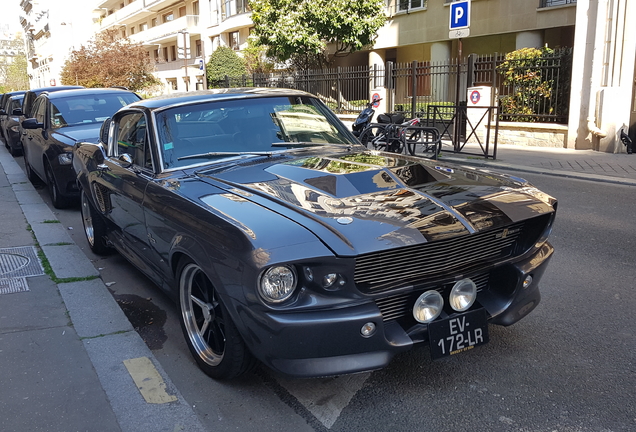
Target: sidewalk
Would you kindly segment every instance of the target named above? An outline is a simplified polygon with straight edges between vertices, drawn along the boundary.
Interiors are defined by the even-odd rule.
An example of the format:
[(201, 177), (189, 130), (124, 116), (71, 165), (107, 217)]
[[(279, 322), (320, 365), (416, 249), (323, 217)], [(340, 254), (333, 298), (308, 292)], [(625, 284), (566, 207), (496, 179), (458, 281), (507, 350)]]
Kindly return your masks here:
[(8, 432), (38, 431), (55, 432), (88, 431), (135, 431), (204, 431), (199, 419), (174, 386), (141, 338), (135, 331), (99, 277), (99, 273), (71, 238), (35, 190), (20, 167), (0, 142), (0, 361), (0, 415), (3, 419), (1, 430)]
[[(580, 150), (508, 145), (499, 145), (497, 149), (497, 160), (487, 159), (486, 161), (483, 157), (449, 153), (443, 153), (442, 159), (459, 163), (493, 169), (551, 175), (593, 181), (630, 185), (636, 186), (636, 154), (615, 154), (598, 152), (591, 150)], [(479, 146), (466, 151), (473, 153), (479, 153)], [(443, 150), (451, 147), (444, 146)]]
[[(64, 229), (30, 183), (21, 169), (2, 145), (0, 152), (0, 311), (0, 412), (4, 419), (2, 430), (7, 432), (38, 431), (56, 432), (81, 431), (204, 431), (201, 423), (129, 322), (101, 280), (97, 271)], [(441, 159), (490, 169), (553, 175), (636, 186), (636, 155), (598, 153), (600, 152), (527, 147), (499, 146), (496, 160), (445, 152)]]

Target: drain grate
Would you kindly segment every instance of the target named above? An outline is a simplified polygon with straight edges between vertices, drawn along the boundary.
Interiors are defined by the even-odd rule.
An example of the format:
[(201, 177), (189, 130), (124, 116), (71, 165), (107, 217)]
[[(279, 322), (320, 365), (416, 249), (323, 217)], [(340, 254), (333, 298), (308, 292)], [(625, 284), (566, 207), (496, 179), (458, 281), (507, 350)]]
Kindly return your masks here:
[(29, 290), (26, 277), (43, 275), (44, 273), (42, 266), (37, 256), (36, 249), (30, 245), (25, 247), (0, 248), (0, 294), (6, 294), (24, 292)]
[(0, 278), (5, 279), (21, 277), (39, 276), (44, 274), (42, 266), (37, 256), (36, 249), (30, 245), (25, 247), (0, 248)]
[(29, 291), (28, 285), (24, 276), (19, 278), (5, 279), (0, 279), (0, 295), (5, 294), (17, 293), (22, 292)]

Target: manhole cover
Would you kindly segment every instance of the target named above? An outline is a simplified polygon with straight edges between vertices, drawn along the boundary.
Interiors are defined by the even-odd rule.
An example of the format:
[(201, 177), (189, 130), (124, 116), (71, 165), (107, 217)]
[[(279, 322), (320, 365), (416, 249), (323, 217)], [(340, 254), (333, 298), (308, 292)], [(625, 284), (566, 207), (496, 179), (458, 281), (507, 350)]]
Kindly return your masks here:
[(28, 285), (25, 277), (20, 278), (4, 279), (0, 279), (0, 294), (6, 294), (22, 292), (29, 291)]
[(43, 275), (44, 273), (40, 262), (37, 256), (35, 247), (24, 247), (4, 248), (0, 249), (0, 278), (7, 279), (17, 277), (26, 277)]

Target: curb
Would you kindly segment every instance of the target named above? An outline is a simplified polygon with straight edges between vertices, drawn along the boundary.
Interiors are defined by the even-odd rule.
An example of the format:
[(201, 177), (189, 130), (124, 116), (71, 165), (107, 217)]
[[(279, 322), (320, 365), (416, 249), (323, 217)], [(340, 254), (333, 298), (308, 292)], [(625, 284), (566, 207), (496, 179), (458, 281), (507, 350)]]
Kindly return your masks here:
[[(18, 164), (7, 152), (0, 151), (0, 165), (4, 170), (24, 216), (57, 278), (80, 278), (80, 281), (64, 283), (58, 281), (57, 288), (63, 300), (71, 321), (93, 365), (103, 389), (107, 396), (122, 431), (131, 432), (142, 430), (167, 431), (185, 430), (190, 431), (206, 431), (197, 416), (167, 375), (148, 347), (138, 334), (110, 293), (93, 265), (60, 224), (53, 222), (58, 219), (43, 201)], [(171, 399), (169, 403), (149, 403), (143, 388), (136, 385), (135, 379), (123, 361), (146, 357), (160, 376), (160, 391), (165, 391)]]
[(632, 186), (636, 186), (636, 180), (627, 178), (607, 176), (602, 175), (576, 172), (577, 171), (567, 171), (551, 169), (530, 167), (493, 161), (477, 160), (466, 159), (454, 157), (444, 156), (441, 160), (450, 162), (461, 165), (475, 166), (487, 169), (492, 168), (498, 170), (504, 170), (543, 175), (549, 175), (559, 177), (616, 184)]

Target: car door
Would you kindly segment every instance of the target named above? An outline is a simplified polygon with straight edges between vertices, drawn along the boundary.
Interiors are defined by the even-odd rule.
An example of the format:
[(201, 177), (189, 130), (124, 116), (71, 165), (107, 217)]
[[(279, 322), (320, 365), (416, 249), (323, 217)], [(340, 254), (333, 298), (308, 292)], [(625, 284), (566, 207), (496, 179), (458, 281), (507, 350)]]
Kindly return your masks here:
[(155, 177), (152, 158), (148, 143), (147, 123), (143, 112), (134, 110), (118, 113), (114, 118), (108, 145), (108, 155), (105, 159), (101, 174), (97, 180), (99, 186), (106, 189), (110, 208), (107, 216), (117, 227), (114, 240), (122, 253), (152, 279), (160, 283), (151, 259), (154, 255), (150, 252), (144, 217), (143, 204), (145, 191), (148, 185)]
[(49, 118), (47, 114), (48, 100), (46, 97), (39, 97), (34, 103), (32, 112), (35, 119), (42, 126), (34, 129), (25, 129), (22, 142), (26, 161), (34, 172), (41, 178), (45, 178), (42, 154), (50, 133), (47, 122)]

